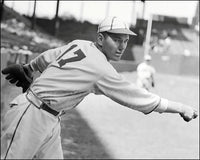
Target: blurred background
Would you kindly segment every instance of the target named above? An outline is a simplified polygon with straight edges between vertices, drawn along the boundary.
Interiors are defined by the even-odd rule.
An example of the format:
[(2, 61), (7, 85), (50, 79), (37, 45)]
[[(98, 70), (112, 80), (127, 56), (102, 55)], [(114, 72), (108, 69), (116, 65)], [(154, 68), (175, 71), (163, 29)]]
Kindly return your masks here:
[[(130, 39), (126, 51), (119, 62), (111, 62), (118, 72), (132, 82), (136, 82), (136, 69), (139, 63), (143, 61), (144, 54), (149, 54), (152, 58), (152, 64), (156, 70), (156, 87), (151, 91), (164, 97), (182, 102), (194, 106), (199, 110), (199, 1), (102, 1), (64, 1), (60, 0), (50, 1), (40, 1), (36, 0), (20, 1), (1, 0), (1, 69), (12, 63), (26, 63), (47, 49), (58, 47), (64, 45), (73, 40), (78, 39), (82, 39), (94, 41), (96, 36), (97, 26), (106, 16), (118, 16), (124, 19), (129, 25), (131, 30), (138, 34)], [(153, 114), (148, 117), (136, 112), (128, 110), (115, 103), (103, 96), (99, 96), (89, 95), (76, 109), (63, 118), (63, 123), (62, 140), (65, 158), (177, 158), (187, 158), (195, 159), (199, 158), (199, 130), (198, 119), (186, 125), (178, 116), (170, 115), (161, 115)], [(1, 116), (6, 112), (9, 101), (21, 92), (21, 89), (14, 87), (4, 80), (5, 76), (1, 75)]]

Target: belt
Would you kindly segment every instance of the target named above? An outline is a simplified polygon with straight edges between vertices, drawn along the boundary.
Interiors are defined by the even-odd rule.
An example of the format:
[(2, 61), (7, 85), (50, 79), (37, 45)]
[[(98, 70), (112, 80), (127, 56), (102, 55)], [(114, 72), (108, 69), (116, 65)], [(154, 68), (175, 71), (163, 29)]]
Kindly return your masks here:
[(26, 97), (28, 100), (30, 102), (39, 109), (42, 109), (46, 111), (55, 116), (58, 116), (59, 114), (59, 112), (52, 109), (38, 97), (37, 97), (35, 93), (29, 89), (28, 90), (26, 96)]
[(43, 103), (42, 104), (40, 107), (42, 109), (54, 115), (55, 116), (56, 116), (60, 113), (50, 108), (47, 104)]

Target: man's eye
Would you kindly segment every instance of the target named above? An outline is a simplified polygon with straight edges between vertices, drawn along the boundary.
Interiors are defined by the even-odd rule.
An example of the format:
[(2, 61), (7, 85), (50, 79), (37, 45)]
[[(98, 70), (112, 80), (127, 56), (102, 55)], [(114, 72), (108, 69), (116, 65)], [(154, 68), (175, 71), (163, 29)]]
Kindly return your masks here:
[(128, 40), (126, 40), (125, 43), (128, 43)]
[(119, 39), (114, 39), (115, 42), (117, 42), (121, 43), (123, 41)]

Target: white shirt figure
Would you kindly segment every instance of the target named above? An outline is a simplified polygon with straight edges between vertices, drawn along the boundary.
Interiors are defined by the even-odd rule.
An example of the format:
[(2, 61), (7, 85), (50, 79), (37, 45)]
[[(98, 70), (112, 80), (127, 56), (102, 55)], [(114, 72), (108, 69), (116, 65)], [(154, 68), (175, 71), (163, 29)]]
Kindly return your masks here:
[(137, 84), (138, 86), (146, 89), (146, 90), (150, 90), (151, 88), (155, 86), (154, 77), (156, 71), (155, 71), (154, 67), (153, 67), (150, 65), (151, 57), (150, 55), (145, 55), (144, 58), (144, 62), (140, 63), (137, 68)]

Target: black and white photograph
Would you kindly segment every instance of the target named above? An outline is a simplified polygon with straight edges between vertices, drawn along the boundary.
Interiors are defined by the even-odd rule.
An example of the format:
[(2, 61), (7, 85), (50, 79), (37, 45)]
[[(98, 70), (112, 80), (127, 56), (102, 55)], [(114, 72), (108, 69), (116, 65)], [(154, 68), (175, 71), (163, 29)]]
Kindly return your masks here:
[(1, 153), (1, 159), (199, 159), (199, 1), (195, 0), (189, 1), (152, 1), (148, 0), (128, 1), (76, 1), (54, 0), (50, 1), (34, 0), (1, 0), (0, 18), (1, 24)]

